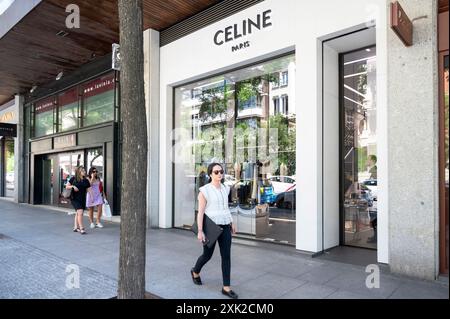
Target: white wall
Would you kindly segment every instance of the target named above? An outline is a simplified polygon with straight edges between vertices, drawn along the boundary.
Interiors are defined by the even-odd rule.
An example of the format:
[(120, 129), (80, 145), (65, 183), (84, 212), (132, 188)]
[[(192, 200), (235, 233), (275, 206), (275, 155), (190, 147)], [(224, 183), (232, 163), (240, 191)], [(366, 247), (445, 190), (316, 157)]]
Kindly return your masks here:
[(23, 202), (23, 158), (22, 154), (23, 144), (23, 124), (21, 120), (23, 116), (23, 96), (17, 96), (17, 94), (13, 100), (1, 106), (11, 105), (0, 111), (0, 120), (4, 123), (13, 124), (17, 124), (17, 137), (14, 138), (14, 189), (13, 198), (15, 202)]
[(158, 227), (159, 223), (159, 165), (158, 160), (159, 138), (159, 118), (160, 114), (159, 110), (160, 86), (159, 79), (160, 75), (159, 70), (159, 56), (160, 52), (159, 47), (159, 32), (149, 29), (144, 32), (144, 74), (145, 88), (146, 108), (148, 135), (148, 154), (147, 159), (148, 163), (147, 186), (147, 227)]
[(324, 62), (324, 79), (323, 132), (324, 138), (323, 156), (324, 174), (323, 178), (324, 200), (323, 202), (324, 206), (324, 249), (328, 249), (339, 245), (340, 226), (339, 221), (340, 214), (339, 209), (339, 112), (339, 53), (327, 44), (324, 44), (323, 58)]
[[(170, 157), (170, 137), (172, 118), (172, 87), (193, 80), (253, 62), (294, 49), (296, 50), (296, 82), (297, 144), (298, 189), (303, 191), (297, 192), (297, 222), (296, 227), (297, 249), (318, 253), (322, 248), (322, 220), (321, 167), (322, 163), (321, 144), (321, 107), (322, 101), (321, 72), (321, 41), (365, 24), (372, 20), (376, 20), (378, 25), (377, 40), (379, 56), (378, 63), (379, 74), (378, 107), (384, 108), (386, 90), (379, 87), (386, 84), (379, 79), (386, 75), (386, 14), (386, 0), (323, 0), (317, 1), (295, 0), (267, 0), (161, 48), (161, 94), (160, 187), (161, 191), (160, 202), (160, 227), (172, 227), (172, 177)], [(242, 42), (241, 39), (217, 47), (213, 42), (215, 32), (247, 18), (252, 18), (268, 9), (272, 10), (272, 26), (247, 36), (243, 41), (250, 40), (250, 47), (237, 52), (231, 52), (231, 45)], [(380, 227), (384, 227), (383, 216), (387, 215), (386, 206), (381, 206), (379, 211), (379, 236), (388, 235)], [(380, 162), (379, 175), (384, 176), (382, 170), (387, 168)], [(383, 252), (387, 257), (387, 246), (378, 246)]]
[(15, 0), (0, 16), (0, 39), (9, 31), (24, 17), (36, 6), (42, 1), (40, 0), (25, 0), (27, 1), (19, 0)]

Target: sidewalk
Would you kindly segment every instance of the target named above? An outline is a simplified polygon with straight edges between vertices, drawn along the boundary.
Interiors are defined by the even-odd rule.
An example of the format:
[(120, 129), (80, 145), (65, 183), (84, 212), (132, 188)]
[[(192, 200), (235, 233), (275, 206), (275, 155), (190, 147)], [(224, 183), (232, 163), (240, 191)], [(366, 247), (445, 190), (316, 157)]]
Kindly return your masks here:
[[(19, 205), (0, 199), (0, 298), (114, 298), (117, 287), (119, 247), (119, 224), (104, 222), (105, 228), (91, 230), (84, 236), (72, 232), (73, 217), (62, 212), (23, 204)], [(365, 283), (368, 275), (364, 267), (315, 258), (298, 253), (292, 248), (263, 244), (237, 239), (232, 248), (232, 286), (242, 299), (309, 298), (331, 298), (335, 299), (350, 298), (430, 298), (449, 299), (448, 283), (419, 281), (390, 274), (385, 267), (381, 267), (380, 289), (368, 289)], [(147, 253), (146, 290), (164, 298), (196, 299), (208, 298), (213, 299), (224, 298), (220, 292), (221, 286), (220, 253), (217, 249), (213, 258), (205, 267), (202, 273), (203, 286), (193, 286), (189, 271), (202, 250), (191, 232), (171, 229), (167, 230), (149, 230), (147, 234)], [(73, 290), (66, 288), (66, 266), (76, 264), (80, 270), (80, 288)]]

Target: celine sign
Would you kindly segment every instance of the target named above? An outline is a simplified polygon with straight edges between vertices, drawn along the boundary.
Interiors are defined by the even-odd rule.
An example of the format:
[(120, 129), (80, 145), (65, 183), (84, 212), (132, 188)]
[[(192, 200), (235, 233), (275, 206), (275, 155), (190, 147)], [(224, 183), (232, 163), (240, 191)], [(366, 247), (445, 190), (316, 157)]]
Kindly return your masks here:
[(0, 123), (0, 136), (9, 137), (17, 137), (17, 124), (12, 124)]
[(395, 3), (391, 3), (391, 27), (404, 44), (408, 47), (413, 45), (413, 25), (411, 21), (397, 0)]
[[(220, 46), (227, 42), (234, 41), (241, 38), (245, 38), (246, 36), (255, 32), (266, 28), (272, 26), (271, 15), (272, 10), (267, 10), (263, 12), (258, 14), (257, 14), (255, 18), (249, 18), (245, 19), (238, 23), (228, 26), (223, 29), (216, 32), (213, 40), (215, 45)], [(248, 40), (232, 46), (232, 52), (251, 46)]]

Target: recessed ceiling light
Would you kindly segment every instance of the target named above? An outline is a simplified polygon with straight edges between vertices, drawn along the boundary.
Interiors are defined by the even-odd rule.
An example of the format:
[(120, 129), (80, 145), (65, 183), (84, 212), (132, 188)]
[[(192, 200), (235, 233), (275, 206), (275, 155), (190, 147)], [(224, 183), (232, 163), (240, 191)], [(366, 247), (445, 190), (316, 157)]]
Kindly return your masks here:
[(58, 32), (57, 31), (56, 35), (61, 37), (65, 37), (69, 35), (69, 33), (63, 30), (62, 30)]
[(367, 52), (371, 52), (371, 49), (369, 48), (366, 49)]
[(58, 76), (57, 74), (56, 79), (58, 81), (62, 78), (64, 74), (62, 70), (59, 74), (58, 72)]

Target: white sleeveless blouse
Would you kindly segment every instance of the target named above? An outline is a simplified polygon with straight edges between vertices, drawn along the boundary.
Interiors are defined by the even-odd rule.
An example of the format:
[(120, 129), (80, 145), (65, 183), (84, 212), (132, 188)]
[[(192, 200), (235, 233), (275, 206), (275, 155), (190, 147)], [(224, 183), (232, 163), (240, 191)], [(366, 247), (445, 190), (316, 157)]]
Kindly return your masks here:
[(229, 209), (228, 202), (228, 196), (230, 192), (230, 187), (226, 186), (222, 184), (220, 189), (218, 189), (210, 183), (205, 185), (199, 189), (202, 193), (206, 199), (207, 203), (206, 205), (205, 214), (218, 225), (227, 225), (232, 223), (232, 218), (231, 213)]

